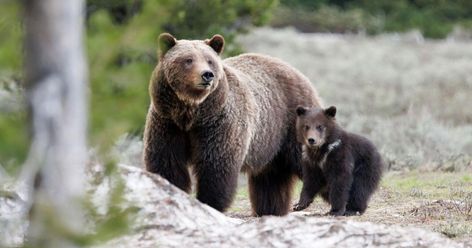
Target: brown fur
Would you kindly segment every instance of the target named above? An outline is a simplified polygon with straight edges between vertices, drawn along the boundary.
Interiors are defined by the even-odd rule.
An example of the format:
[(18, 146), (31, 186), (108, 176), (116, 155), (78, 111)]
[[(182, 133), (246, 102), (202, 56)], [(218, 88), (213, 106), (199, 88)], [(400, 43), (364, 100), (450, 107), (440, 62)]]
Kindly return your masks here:
[[(151, 103), (148, 114), (144, 137), (144, 159), (147, 170), (161, 175), (180, 188), (188, 192), (191, 188), (188, 166), (192, 165), (197, 182), (197, 198), (222, 212), (229, 207), (236, 191), (238, 173), (242, 170), (248, 173), (251, 203), (255, 215), (285, 215), (289, 209), (294, 175), (301, 175), (301, 148), (293, 136), (296, 116), (293, 111), (299, 104), (316, 106), (320, 104), (317, 94), (308, 79), (295, 69), (278, 59), (256, 54), (245, 54), (223, 60), (217, 55), (223, 50), (224, 39), (217, 35), (208, 40), (176, 40), (167, 33), (160, 36), (160, 61), (153, 73), (150, 84)], [(211, 85), (206, 88), (200, 87), (202, 83), (201, 74), (208, 69), (215, 75)], [(193, 63), (185, 63), (190, 57)]]
[(364, 137), (344, 131), (335, 121), (336, 108), (333, 106), (326, 109), (297, 107), (297, 139), (303, 146), (304, 151), (303, 162), (303, 186), (299, 201), (293, 208), (297, 211), (302, 210), (309, 206), (318, 192), (331, 206), (330, 215), (350, 215), (365, 212), (369, 199), (378, 186), (384, 167), (381, 157), (372, 143)]

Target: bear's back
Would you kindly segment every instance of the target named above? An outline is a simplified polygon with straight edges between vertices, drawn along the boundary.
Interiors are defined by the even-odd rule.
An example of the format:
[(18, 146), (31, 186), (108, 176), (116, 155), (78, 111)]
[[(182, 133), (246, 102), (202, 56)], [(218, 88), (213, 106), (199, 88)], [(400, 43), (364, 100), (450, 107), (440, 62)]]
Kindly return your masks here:
[(235, 74), (228, 78), (228, 84), (231, 93), (245, 94), (254, 109), (252, 124), (253, 127), (250, 147), (246, 159), (246, 164), (254, 169), (268, 163), (276, 155), (273, 153), (280, 150), (286, 140), (294, 130), (291, 129), (295, 122), (295, 109), (298, 105), (311, 106), (320, 106), (320, 101), (317, 93), (309, 80), (297, 70), (279, 59), (263, 55), (249, 53), (230, 58), (223, 60), (223, 64), (227, 71)]
[[(317, 92), (309, 80), (303, 74), (293, 67), (277, 58), (259, 54), (247, 53), (235, 57), (231, 57), (223, 60), (223, 64), (232, 68), (245, 79), (241, 82), (247, 86), (251, 93), (254, 93), (256, 102), (260, 105), (265, 105), (267, 108), (271, 106), (274, 108), (287, 107), (293, 110), (297, 105), (312, 106), (321, 106), (321, 101)], [(281, 103), (285, 106), (277, 106)]]

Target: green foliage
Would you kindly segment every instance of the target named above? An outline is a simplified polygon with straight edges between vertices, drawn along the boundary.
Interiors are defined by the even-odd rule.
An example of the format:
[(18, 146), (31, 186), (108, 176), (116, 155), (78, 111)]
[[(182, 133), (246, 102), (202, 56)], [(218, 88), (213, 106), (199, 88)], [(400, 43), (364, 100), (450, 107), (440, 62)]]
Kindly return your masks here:
[(18, 21), (19, 13), (19, 8), (18, 4), (13, 1), (7, 1), (2, 4), (0, 12), (0, 46), (1, 50), (0, 57), (0, 75), (3, 75), (7, 73), (17, 73), (21, 69), (22, 63), (22, 54), (21, 47), (22, 43), (20, 41), (22, 37), (22, 24)]
[(234, 43), (234, 39), (238, 33), (245, 32), (248, 27), (254, 25), (258, 26), (266, 23), (269, 19), (271, 11), (278, 1), (274, 0), (264, 0), (260, 1), (248, 0), (243, 1), (235, 0), (226, 1), (218, 0), (194, 1), (178, 0), (173, 2), (169, 8), (171, 13), (175, 13), (162, 26), (163, 30), (172, 34), (179, 38), (184, 37), (188, 39), (206, 39), (217, 33), (222, 34), (225, 38), (227, 45), (225, 49), (225, 54), (230, 55), (235, 55), (241, 52), (241, 49)]
[(122, 24), (127, 23), (130, 18), (131, 18), (142, 9), (143, 0), (87, 0), (86, 6), (87, 16), (89, 17), (97, 11), (102, 10), (106, 10), (110, 15), (114, 23), (118, 24)]
[(0, 132), (1, 136), (0, 147), (0, 165), (4, 166), (8, 171), (12, 172), (16, 172), (18, 168), (17, 167), (20, 162), (25, 159), (28, 146), (27, 143), (28, 138), (27, 136), (26, 121), (26, 117), (23, 110), (19, 114), (5, 114), (0, 116)]
[(312, 11), (316, 9), (321, 7), (321, 6), (325, 5), (330, 1), (328, 0), (281, 0), (280, 3), (284, 6), (286, 6), (290, 8), (303, 8), (306, 10)]
[[(385, 16), (385, 31), (406, 31), (415, 28), (421, 30), (426, 37), (435, 38), (443, 38), (452, 31), (453, 26), (459, 19), (461, 15), (449, 13), (450, 9), (458, 7), (453, 4), (447, 4), (436, 3), (433, 1), (425, 2), (419, 5), (406, 1), (378, 1), (374, 4), (365, 1), (360, 5), (363, 7), (369, 12)], [(447, 18), (448, 15), (451, 18)]]
[(291, 25), (303, 32), (336, 32), (341, 33), (366, 31), (370, 33), (376, 33), (381, 29), (383, 24), (381, 19), (368, 14), (360, 9), (355, 8), (347, 10), (342, 10), (335, 6), (323, 5), (314, 12), (306, 11), (306, 9), (300, 7), (294, 8), (280, 7), (275, 11), (275, 15), (277, 18), (272, 21), (272, 25), (276, 27), (281, 27)]
[[(374, 16), (375, 18), (366, 19), (366, 22), (361, 23), (368, 32), (372, 33), (376, 33), (380, 31), (406, 31), (412, 29), (420, 29), (426, 37), (435, 38), (443, 38), (452, 31), (454, 25), (462, 25), (472, 20), (472, 1), (464, 0), (451, 1), (437, 0), (378, 0), (374, 1), (366, 0), (324, 0), (308, 1), (304, 0), (290, 1), (286, 0), (280, 2), (284, 5), (291, 8), (302, 8), (308, 14), (315, 16), (320, 15), (324, 10), (325, 6), (340, 8), (343, 10), (344, 15), (350, 16), (351, 11), (356, 10), (365, 16)], [(345, 24), (346, 28), (341, 28), (337, 25), (328, 31), (352, 30), (352, 24), (348, 22), (347, 23), (339, 22), (340, 25)], [(329, 29), (329, 24), (315, 22), (311, 20), (315, 17), (308, 19), (308, 23), (317, 26), (327, 26)], [(326, 20), (327, 23), (332, 22), (338, 18), (329, 16)], [(301, 15), (295, 12), (294, 18)], [(301, 21), (305, 20), (302, 14)], [(378, 24), (382, 24), (380, 30)], [(370, 29), (373, 25), (376, 29)], [(343, 15), (338, 14), (337, 17)], [(382, 22), (377, 21), (382, 19)]]
[(28, 146), (27, 141), (26, 116), (24, 112), (24, 108), (11, 107), (13, 99), (7, 96), (9, 95), (18, 96), (18, 89), (22, 85), (13, 85), (20, 80), (22, 61), (22, 52), (21, 48), (22, 28), (21, 24), (18, 19), (19, 13), (19, 5), (14, 1), (6, 1), (1, 4), (0, 13), (0, 165), (5, 167), (9, 171), (14, 171), (20, 161), (24, 160)]

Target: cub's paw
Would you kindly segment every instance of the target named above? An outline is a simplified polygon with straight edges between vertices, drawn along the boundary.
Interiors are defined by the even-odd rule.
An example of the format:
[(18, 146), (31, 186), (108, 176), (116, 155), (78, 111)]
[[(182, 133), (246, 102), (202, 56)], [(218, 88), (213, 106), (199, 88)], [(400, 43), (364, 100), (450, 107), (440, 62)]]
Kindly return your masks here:
[(327, 215), (336, 216), (343, 216), (345, 212), (344, 210), (332, 210), (328, 212)]
[(344, 214), (344, 216), (358, 216), (362, 215), (359, 211), (351, 210), (346, 210)]
[(309, 206), (311, 202), (303, 202), (301, 201), (299, 202), (293, 206), (293, 210), (296, 211), (300, 211), (305, 209)]

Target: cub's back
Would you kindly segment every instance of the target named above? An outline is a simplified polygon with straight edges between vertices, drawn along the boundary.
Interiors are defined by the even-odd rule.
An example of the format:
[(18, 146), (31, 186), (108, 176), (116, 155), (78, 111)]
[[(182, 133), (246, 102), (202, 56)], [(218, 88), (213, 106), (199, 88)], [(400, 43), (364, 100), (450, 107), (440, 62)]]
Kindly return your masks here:
[(363, 136), (357, 134), (351, 133), (347, 133), (347, 138), (353, 154), (355, 161), (356, 168), (360, 166), (367, 166), (379, 171), (379, 173), (384, 170), (384, 165), (381, 156), (376, 147), (370, 140)]

